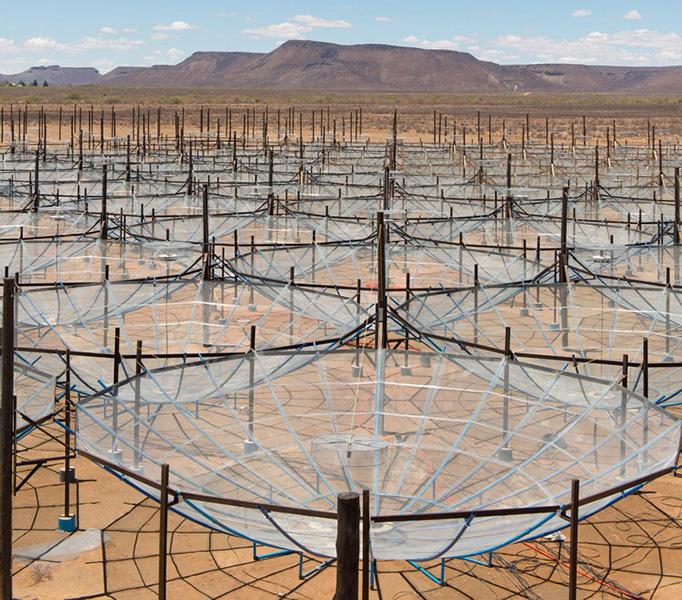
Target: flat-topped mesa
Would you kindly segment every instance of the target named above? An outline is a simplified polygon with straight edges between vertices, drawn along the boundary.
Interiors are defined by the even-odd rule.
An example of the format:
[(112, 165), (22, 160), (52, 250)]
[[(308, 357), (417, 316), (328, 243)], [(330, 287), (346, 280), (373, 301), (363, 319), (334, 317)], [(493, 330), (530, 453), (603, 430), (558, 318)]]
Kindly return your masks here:
[(493, 92), (526, 91), (617, 93), (682, 93), (682, 67), (617, 67), (564, 64), (503, 65), (481, 60), (466, 52), (377, 44), (344, 45), (309, 40), (290, 40), (268, 53), (230, 52), (195, 52), (176, 65), (156, 65), (148, 67), (119, 67), (102, 76), (95, 68), (34, 67), (17, 75), (0, 75), (0, 79), (14, 83), (46, 80), (50, 85), (96, 85), (158, 87), (219, 87), (237, 89), (265, 89), (412, 92), (485, 91)]
[(29, 84), (35, 81), (40, 85), (46, 82), (49, 85), (89, 85), (95, 83), (101, 76), (98, 70), (93, 67), (62, 67), (58, 65), (41, 65), (34, 66), (20, 73), (11, 75), (0, 75), (0, 81), (16, 84), (23, 81), (24, 83)]

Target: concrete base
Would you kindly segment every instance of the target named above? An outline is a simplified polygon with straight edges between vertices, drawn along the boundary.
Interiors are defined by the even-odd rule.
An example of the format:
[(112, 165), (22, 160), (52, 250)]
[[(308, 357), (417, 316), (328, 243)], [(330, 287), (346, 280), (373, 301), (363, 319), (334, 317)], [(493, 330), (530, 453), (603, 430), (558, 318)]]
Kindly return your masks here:
[(68, 533), (72, 533), (76, 531), (76, 520), (75, 515), (69, 515), (65, 516), (60, 516), (58, 519), (58, 530)]
[(401, 375), (404, 376), (411, 376), (412, 374), (412, 367), (410, 366), (405, 365), (401, 366)]
[(363, 366), (361, 365), (352, 364), (351, 367), (352, 376), (355, 377), (362, 377), (363, 375)]
[(427, 355), (423, 355), (421, 356), (420, 357), (420, 363), (422, 367), (427, 367), (425, 368), (431, 367), (431, 357)]
[(528, 317), (529, 315), (529, 309), (527, 308), (521, 308), (520, 311), (520, 315), (523, 317)]
[(513, 460), (513, 450), (509, 447), (504, 447), (499, 450), (499, 451), (498, 455), (500, 459), (504, 461), (509, 462)]
[(253, 454), (258, 451), (258, 447), (256, 443), (251, 440), (244, 440), (243, 444), (243, 448), (244, 454), (248, 455)]
[(119, 449), (111, 449), (113, 450), (109, 450), (109, 455), (112, 460), (118, 462), (122, 461), (123, 455), (123, 451)]

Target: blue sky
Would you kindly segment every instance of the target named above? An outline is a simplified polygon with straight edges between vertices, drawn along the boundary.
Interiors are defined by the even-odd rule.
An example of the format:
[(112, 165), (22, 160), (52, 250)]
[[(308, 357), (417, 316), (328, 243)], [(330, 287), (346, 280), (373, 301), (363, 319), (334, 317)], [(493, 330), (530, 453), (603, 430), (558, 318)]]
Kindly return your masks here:
[(0, 26), (0, 73), (15, 73), (36, 64), (59, 64), (63, 66), (94, 66), (103, 72), (119, 65), (175, 64), (198, 50), (270, 52), (286, 39), (311, 39), (345, 44), (380, 43), (467, 51), (482, 59), (503, 63), (560, 62), (619, 65), (663, 65), (682, 64), (682, 3), (664, 0), (553, 2), (530, 0), (433, 1), (395, 0), (391, 2), (340, 0), (331, 3), (265, 0), (246, 2), (167, 0), (163, 3), (125, 0), (108, 3), (79, 0), (33, 0), (29, 5), (6, 1)]

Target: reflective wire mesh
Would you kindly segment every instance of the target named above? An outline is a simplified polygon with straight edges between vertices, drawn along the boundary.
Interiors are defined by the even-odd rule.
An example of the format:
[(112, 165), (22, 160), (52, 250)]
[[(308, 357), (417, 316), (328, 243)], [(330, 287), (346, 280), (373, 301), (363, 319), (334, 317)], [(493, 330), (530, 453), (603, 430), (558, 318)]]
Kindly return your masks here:
[(313, 139), (307, 144), (244, 137), (221, 144), (215, 133), (183, 134), (174, 139), (145, 139), (130, 153), (125, 138), (115, 137), (95, 149), (62, 144), (36, 155), (17, 141), (3, 154), (0, 169), (0, 263), (8, 276), (16, 274), (16, 349), (19, 427), (27, 427), (61, 409), (68, 349), (77, 447), (158, 499), (159, 465), (170, 464), (172, 488), (180, 494), (176, 510), (207, 526), (276, 547), (334, 557), (336, 522), (305, 511), (335, 513), (337, 493), (370, 490), (372, 555), (378, 559), (457, 557), (474, 555), (561, 528), (573, 478), (581, 481), (582, 515), (593, 513), (678, 464), (681, 422), (671, 413), (679, 394), (680, 261), (673, 184), (668, 173), (679, 162), (679, 147), (668, 145), (664, 163), (656, 162), (648, 148), (620, 145), (606, 160), (588, 146), (556, 149), (539, 143), (472, 144), (458, 138), (444, 144)]

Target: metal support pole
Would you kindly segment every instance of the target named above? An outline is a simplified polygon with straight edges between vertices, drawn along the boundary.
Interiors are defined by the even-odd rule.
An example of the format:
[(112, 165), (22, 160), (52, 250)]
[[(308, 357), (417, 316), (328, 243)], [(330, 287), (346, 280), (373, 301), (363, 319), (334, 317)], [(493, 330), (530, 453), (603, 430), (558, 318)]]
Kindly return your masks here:
[(600, 193), (599, 192), (600, 185), (599, 160), (599, 147), (597, 144), (595, 147), (595, 167), (594, 171), (593, 194), (593, 200), (595, 201), (599, 200)]
[(502, 446), (499, 452), (499, 457), (503, 460), (508, 462), (513, 460), (513, 449), (508, 445), (509, 429), (509, 416), (510, 388), (509, 379), (510, 363), (513, 359), (513, 354), (511, 350), (511, 327), (505, 327), (505, 344), (504, 348), (505, 356), (505, 360), (503, 380), (504, 393), (503, 397), (502, 428), (503, 432), (502, 437)]
[(626, 390), (628, 386), (628, 376), (629, 358), (627, 354), (624, 354), (622, 360), (622, 372), (621, 385), (623, 389), (621, 393), (620, 420), (621, 433), (620, 452), (621, 467), (620, 469), (621, 477), (625, 477), (626, 471), (625, 457), (626, 453), (625, 432), (625, 426), (627, 422), (627, 404), (628, 396)]
[[(648, 340), (646, 337), (643, 342), (641, 365), (642, 379), (642, 395), (648, 399), (649, 395), (649, 357)], [(648, 411), (648, 405), (644, 403), (645, 417), (643, 421), (642, 444), (645, 448), (648, 444), (649, 438)], [(645, 449), (643, 457), (644, 462), (648, 463), (648, 451)]]
[(159, 582), (158, 596), (160, 600), (166, 600), (167, 574), (167, 550), (168, 546), (167, 542), (168, 534), (168, 496), (169, 474), (169, 468), (168, 464), (161, 464), (160, 500), (159, 528), (159, 560), (158, 564), (159, 572), (158, 578)]
[(212, 279), (211, 274), (211, 265), (210, 246), (209, 215), (208, 200), (209, 196), (208, 185), (204, 185), (202, 201), (202, 224), (203, 242), (202, 247), (204, 260), (202, 278), (205, 281), (209, 281)]
[(362, 524), (363, 522), (362, 535), (362, 600), (369, 600), (370, 580), (370, 529), (371, 525), (370, 516), (370, 498), (368, 489), (363, 489)]
[(389, 167), (385, 167), (384, 171), (383, 188), (383, 210), (390, 210), (390, 199), (391, 175)]
[(12, 503), (13, 499), (12, 454), (14, 414), (14, 375), (15, 279), (5, 277), (3, 287), (2, 370), (0, 420), (0, 580), (0, 600), (12, 600)]
[(249, 360), (249, 417), (248, 426), (250, 435), (253, 436), (254, 430), (254, 417), (255, 399), (254, 395), (255, 375), (255, 357), (256, 335), (256, 327), (252, 324), (250, 331), (250, 344), (248, 360)]
[(272, 191), (274, 180), (274, 151), (271, 149), (269, 152), (269, 160), (268, 179), (268, 183), (269, 191), (272, 195)]
[(130, 152), (130, 148), (131, 144), (130, 135), (127, 135), (126, 144), (126, 162), (125, 179), (126, 183), (131, 181), (131, 169)]
[(100, 235), (100, 239), (107, 239), (108, 235), (107, 198), (107, 164), (103, 165), (102, 180), (101, 212)]
[(64, 450), (64, 469), (62, 474), (64, 486), (64, 510), (63, 514), (59, 519), (59, 530), (71, 533), (76, 530), (76, 521), (75, 516), (71, 514), (71, 484), (75, 478), (72, 474), (71, 459), (71, 372), (71, 359), (70, 350), (67, 349), (65, 360), (66, 365), (65, 380), (64, 415), (65, 436), (64, 441), (65, 445)]
[(140, 423), (141, 415), (141, 379), (143, 370), (142, 357), (142, 341), (138, 339), (136, 347), (136, 363), (134, 394), (134, 412), (135, 418), (133, 430), (134, 438), (134, 446), (133, 453), (134, 457), (133, 464), (133, 469), (136, 470), (140, 468), (141, 457), (140, 444)]
[[(391, 163), (390, 167), (393, 172), (397, 169), (397, 110), (394, 110), (393, 125), (393, 131), (391, 153)], [(391, 197), (394, 195), (391, 193)], [(393, 190), (390, 191), (393, 192)]]
[(360, 538), (359, 532), (360, 526), (360, 507), (359, 494), (355, 492), (343, 492), (338, 495), (337, 502), (338, 510), (336, 550), (337, 556), (336, 591), (333, 600), (358, 600), (358, 577)]
[(674, 243), (679, 245), (681, 241), (680, 236), (680, 168), (675, 166), (674, 179), (674, 198), (675, 202), (674, 221)]
[(40, 197), (39, 179), (40, 173), (39, 165), (40, 155), (40, 151), (36, 151), (35, 162), (34, 184), (33, 197), (33, 212), (37, 211), (39, 207)]
[(512, 185), (512, 155), (510, 152), (507, 157), (507, 169), (506, 178), (507, 194), (506, 198), (504, 216), (509, 219), (512, 217), (512, 203), (513, 201), (511, 189)]
[(113, 376), (112, 381), (114, 388), (112, 412), (112, 449), (111, 447), (112, 456), (116, 457), (118, 432), (118, 401), (116, 396), (118, 395), (118, 385), (120, 377), (120, 368), (122, 360), (121, 356), (120, 347), (121, 338), (120, 335), (120, 328), (116, 327), (114, 334), (114, 349)]
[(560, 244), (561, 246), (560, 254), (559, 271), (559, 283), (567, 283), (568, 250), (567, 243), (567, 232), (568, 210), (568, 187), (564, 187), (562, 194), (561, 228)]
[(571, 485), (571, 504), (570, 527), (570, 546), (569, 581), (569, 600), (577, 600), (577, 575), (578, 553), (578, 535), (579, 513), (579, 494), (580, 482), (576, 478)]
[(387, 287), (386, 276), (386, 235), (384, 219), (384, 214), (381, 212), (377, 212), (377, 254), (378, 294), (377, 303), (378, 313), (377, 328), (380, 328), (380, 334), (378, 337), (378, 347), (386, 349), (387, 345), (387, 331), (386, 333), (387, 317), (386, 312), (387, 308), (386, 287)]
[(192, 140), (190, 137), (189, 146), (189, 155), (188, 159), (189, 161), (189, 165), (187, 183), (187, 195), (192, 197), (193, 193), (193, 147)]

